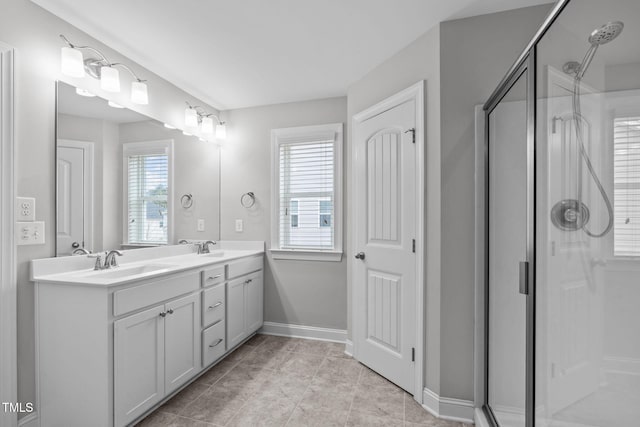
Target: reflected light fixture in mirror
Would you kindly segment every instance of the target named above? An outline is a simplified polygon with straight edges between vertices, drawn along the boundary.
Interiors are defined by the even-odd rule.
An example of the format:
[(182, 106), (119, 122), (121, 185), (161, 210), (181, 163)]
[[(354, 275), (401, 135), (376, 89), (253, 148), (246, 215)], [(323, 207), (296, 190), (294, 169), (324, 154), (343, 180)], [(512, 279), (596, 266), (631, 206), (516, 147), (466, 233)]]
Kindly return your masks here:
[(219, 117), (212, 113), (209, 113), (199, 106), (193, 106), (186, 102), (187, 106), (185, 110), (185, 127), (192, 128), (196, 128), (200, 125), (202, 134), (209, 135), (214, 135), (214, 123), (213, 118), (215, 118), (218, 123), (215, 127), (215, 136), (217, 140), (224, 140), (226, 137), (226, 125), (224, 121), (221, 121)]
[(76, 88), (76, 94), (86, 97), (95, 97), (96, 95), (86, 89)]
[[(129, 72), (134, 79), (131, 86), (131, 102), (140, 105), (147, 105), (149, 101), (146, 81), (138, 77), (133, 70), (126, 65), (121, 63), (112, 63), (98, 50), (89, 46), (80, 46), (72, 44), (62, 33), (60, 37), (67, 45), (61, 49), (61, 72), (65, 75), (76, 78), (82, 78), (87, 74), (94, 78), (99, 79), (102, 89), (109, 92), (120, 92), (120, 77), (117, 68), (121, 68)], [(95, 57), (84, 57), (82, 50), (90, 51)]]

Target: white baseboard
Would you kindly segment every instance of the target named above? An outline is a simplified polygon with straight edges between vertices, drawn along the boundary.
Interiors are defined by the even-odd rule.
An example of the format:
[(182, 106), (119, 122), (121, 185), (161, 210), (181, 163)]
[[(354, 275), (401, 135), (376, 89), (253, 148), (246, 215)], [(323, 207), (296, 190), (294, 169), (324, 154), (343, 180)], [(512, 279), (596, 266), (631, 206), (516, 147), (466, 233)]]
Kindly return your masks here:
[(28, 415), (22, 418), (18, 421), (18, 426), (21, 427), (39, 427), (38, 416), (37, 412), (33, 412)]
[(345, 348), (345, 354), (351, 357), (353, 357), (353, 341), (349, 339), (346, 339)]
[(487, 419), (485, 414), (481, 408), (476, 407), (474, 411), (474, 419), (476, 427), (490, 427), (490, 423)]
[(434, 416), (442, 419), (467, 423), (474, 423), (475, 404), (471, 401), (451, 398), (441, 397), (436, 393), (427, 388), (425, 388), (423, 392), (423, 407)]
[(640, 375), (640, 359), (629, 358), (609, 356), (605, 356), (603, 360), (603, 368), (605, 372), (616, 373), (621, 373), (635, 375)]
[(262, 328), (257, 332), (262, 334), (311, 339), (335, 342), (345, 343), (347, 339), (347, 330), (342, 330), (316, 327), (299, 325), (270, 322), (264, 322)]

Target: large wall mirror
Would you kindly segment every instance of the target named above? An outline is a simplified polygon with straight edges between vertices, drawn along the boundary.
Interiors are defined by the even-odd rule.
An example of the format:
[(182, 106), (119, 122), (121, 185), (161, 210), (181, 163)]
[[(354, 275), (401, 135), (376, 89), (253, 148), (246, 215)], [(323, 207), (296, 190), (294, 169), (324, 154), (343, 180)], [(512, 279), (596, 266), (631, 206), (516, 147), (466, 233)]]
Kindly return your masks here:
[(63, 256), (79, 253), (174, 244), (181, 239), (219, 239), (220, 163), (220, 147), (213, 143), (201, 141), (196, 137), (183, 134), (180, 130), (166, 128), (163, 123), (134, 111), (124, 108), (62, 82), (57, 82), (56, 160), (56, 204), (56, 255)]

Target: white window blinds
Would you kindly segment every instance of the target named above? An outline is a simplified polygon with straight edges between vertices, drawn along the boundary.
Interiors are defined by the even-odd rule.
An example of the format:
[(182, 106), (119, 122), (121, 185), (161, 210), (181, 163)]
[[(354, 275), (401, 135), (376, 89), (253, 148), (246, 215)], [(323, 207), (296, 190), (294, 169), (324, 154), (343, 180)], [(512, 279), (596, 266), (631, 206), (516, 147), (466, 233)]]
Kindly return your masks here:
[(332, 132), (331, 137), (313, 138), (313, 141), (297, 142), (284, 142), (279, 145), (279, 231), (280, 249), (334, 250), (335, 232), (333, 218), (335, 207), (334, 201), (335, 197), (334, 177), (335, 165), (335, 141)]
[(127, 193), (125, 218), (127, 222), (125, 241), (129, 244), (159, 245), (168, 243), (169, 229), (170, 153), (166, 144), (140, 143), (140, 145), (134, 144), (125, 144), (124, 151), (124, 161), (126, 169), (126, 178)]
[(621, 117), (614, 119), (614, 247), (614, 256), (640, 256), (640, 117)]

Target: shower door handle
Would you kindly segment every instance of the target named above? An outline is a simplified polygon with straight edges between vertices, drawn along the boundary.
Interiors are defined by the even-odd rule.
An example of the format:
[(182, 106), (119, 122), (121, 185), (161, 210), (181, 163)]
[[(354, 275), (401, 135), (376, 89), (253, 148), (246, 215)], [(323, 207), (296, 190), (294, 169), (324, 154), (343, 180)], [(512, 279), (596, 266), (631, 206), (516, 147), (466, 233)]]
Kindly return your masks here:
[(519, 291), (521, 294), (528, 295), (529, 293), (529, 262), (525, 261), (521, 261), (519, 264)]

